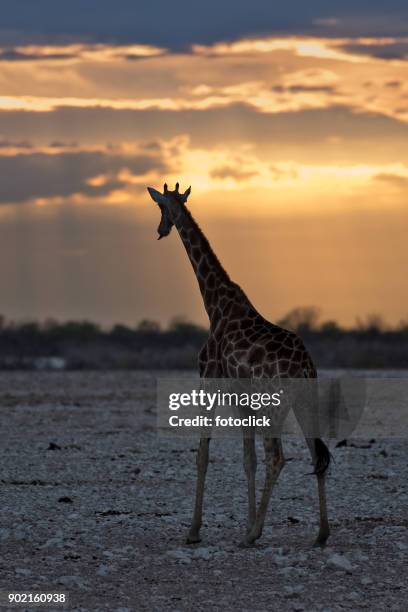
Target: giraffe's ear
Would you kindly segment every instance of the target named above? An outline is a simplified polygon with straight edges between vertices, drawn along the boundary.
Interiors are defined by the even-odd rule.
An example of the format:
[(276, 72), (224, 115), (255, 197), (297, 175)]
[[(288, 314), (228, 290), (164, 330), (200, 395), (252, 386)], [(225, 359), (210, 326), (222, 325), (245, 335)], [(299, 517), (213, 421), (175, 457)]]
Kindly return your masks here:
[(163, 202), (163, 196), (160, 192), (153, 188), (149, 187), (147, 187), (147, 189), (151, 197), (157, 204), (161, 205)]
[(184, 203), (185, 202), (186, 202), (191, 192), (191, 185), (184, 193), (182, 197)]

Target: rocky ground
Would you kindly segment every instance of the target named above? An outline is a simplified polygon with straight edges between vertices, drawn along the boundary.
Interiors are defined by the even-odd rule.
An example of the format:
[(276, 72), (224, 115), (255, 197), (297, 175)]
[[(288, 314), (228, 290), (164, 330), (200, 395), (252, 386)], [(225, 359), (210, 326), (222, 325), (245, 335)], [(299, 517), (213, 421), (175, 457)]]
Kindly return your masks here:
[(183, 544), (191, 513), (194, 485), (196, 439), (158, 439), (156, 429), (154, 374), (131, 372), (37, 373), (1, 373), (0, 378), (1, 460), (0, 591), (69, 592), (69, 610), (133, 611), (252, 610), (336, 611), (341, 610), (407, 610), (408, 440), (354, 441), (337, 449), (331, 444), (335, 460), (328, 480), (328, 496), (333, 534), (325, 551), (310, 546), (317, 532), (317, 501), (315, 477), (305, 475), (311, 468), (305, 444), (291, 440), (285, 442), (286, 465), (275, 490), (263, 537), (255, 549), (237, 548), (245, 528), (246, 492), (240, 444), (235, 440), (214, 440), (209, 471), (203, 541), (193, 547)]

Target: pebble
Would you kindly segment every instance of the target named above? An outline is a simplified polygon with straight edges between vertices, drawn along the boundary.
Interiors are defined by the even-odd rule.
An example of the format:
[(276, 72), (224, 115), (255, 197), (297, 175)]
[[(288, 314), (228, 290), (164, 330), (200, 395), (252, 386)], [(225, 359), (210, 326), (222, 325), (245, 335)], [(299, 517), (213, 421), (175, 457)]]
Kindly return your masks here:
[(31, 570), (23, 568), (16, 568), (15, 571), (16, 574), (23, 576), (29, 576), (32, 574)]
[(86, 588), (87, 584), (85, 580), (81, 577), (76, 575), (67, 575), (59, 578), (57, 582), (64, 585), (64, 586), (71, 587), (77, 587), (82, 589)]
[(98, 575), (104, 577), (108, 575), (110, 571), (110, 567), (102, 564), (102, 565), (99, 566), (96, 572)]
[(178, 562), (188, 564), (192, 561), (190, 556), (182, 549), (175, 549), (167, 552), (167, 556), (169, 556), (177, 560)]
[(343, 555), (336, 553), (332, 553), (327, 560), (327, 564), (332, 567), (346, 571), (347, 573), (351, 573), (353, 570), (353, 566), (349, 560)]
[(2, 541), (7, 540), (10, 536), (10, 530), (6, 528), (1, 528), (0, 531), (0, 540)]

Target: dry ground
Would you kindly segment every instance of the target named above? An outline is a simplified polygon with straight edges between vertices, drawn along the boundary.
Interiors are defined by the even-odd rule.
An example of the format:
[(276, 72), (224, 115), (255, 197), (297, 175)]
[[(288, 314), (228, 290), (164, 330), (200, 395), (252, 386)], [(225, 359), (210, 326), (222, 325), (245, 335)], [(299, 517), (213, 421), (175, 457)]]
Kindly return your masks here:
[(408, 473), (406, 440), (377, 440), (336, 449), (327, 487), (333, 534), (325, 551), (310, 547), (317, 530), (317, 500), (314, 477), (303, 475), (311, 469), (305, 444), (287, 440), (285, 450), (288, 461), (275, 490), (263, 537), (256, 549), (244, 550), (236, 546), (244, 533), (246, 506), (245, 481), (242, 467), (241, 446), (234, 440), (213, 442), (202, 543), (190, 548), (183, 543), (191, 512), (194, 486), (196, 439), (159, 439), (155, 432), (154, 374), (133, 372), (37, 373), (1, 373), (0, 378), (1, 459), (0, 590), (69, 591), (69, 610), (147, 611), (290, 610), (320, 611), (357, 610), (407, 610), (407, 529)]

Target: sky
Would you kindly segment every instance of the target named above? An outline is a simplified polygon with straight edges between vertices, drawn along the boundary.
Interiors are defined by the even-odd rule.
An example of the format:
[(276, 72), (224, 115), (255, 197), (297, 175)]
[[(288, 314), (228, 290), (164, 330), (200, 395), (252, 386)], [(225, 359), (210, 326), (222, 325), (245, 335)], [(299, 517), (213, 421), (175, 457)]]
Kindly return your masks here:
[(407, 252), (408, 131), (408, 4), (401, 2), (328, 1), (271, 3), (261, 0), (229, 2), (139, 1), (72, 0), (65, 4), (44, 0), (3, 2), (0, 29), (0, 286), (3, 315), (12, 320), (91, 319), (108, 326), (118, 322), (134, 325), (146, 318), (166, 323), (179, 315), (202, 324), (206, 317), (194, 275), (176, 232), (158, 244), (155, 236), (160, 213), (146, 192), (146, 185), (160, 188), (165, 181), (193, 187), (188, 205), (232, 278), (240, 284), (265, 318), (276, 320), (295, 307), (316, 305), (323, 317), (350, 327), (359, 319), (378, 313), (391, 326), (408, 319)]

